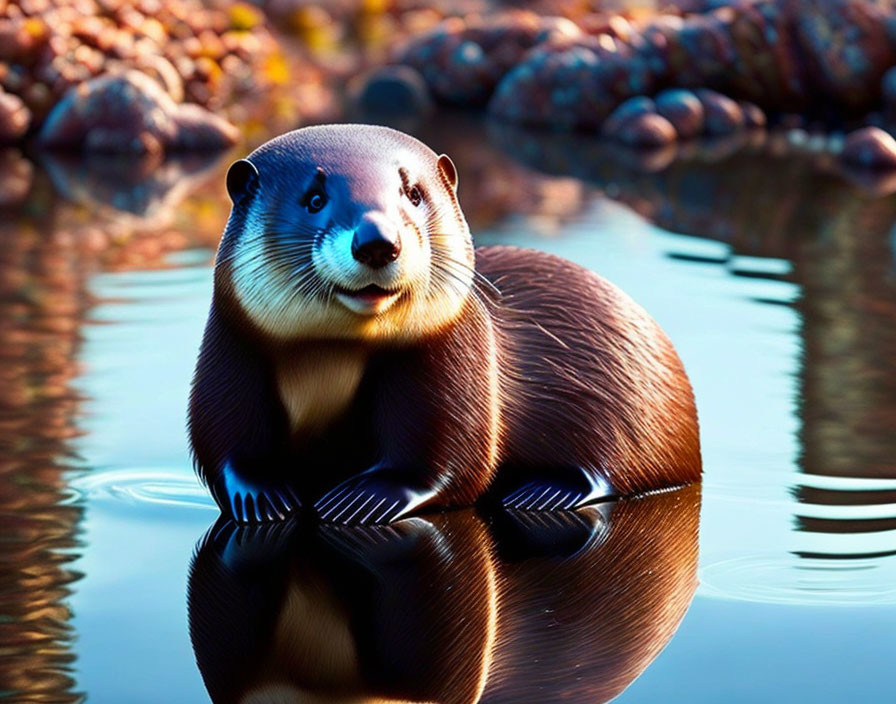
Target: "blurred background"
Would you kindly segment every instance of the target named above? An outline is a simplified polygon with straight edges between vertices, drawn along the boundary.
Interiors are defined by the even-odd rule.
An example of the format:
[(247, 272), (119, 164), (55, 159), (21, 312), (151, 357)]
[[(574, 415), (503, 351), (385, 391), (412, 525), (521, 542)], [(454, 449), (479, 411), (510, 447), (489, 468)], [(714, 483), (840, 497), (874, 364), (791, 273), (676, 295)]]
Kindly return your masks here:
[(22, 702), (208, 702), (188, 638), (185, 595), (190, 556), (218, 510), (193, 476), (184, 428), (188, 386), (211, 295), (211, 264), (229, 208), (223, 183), (227, 165), (277, 133), (305, 125), (333, 121), (375, 122), (403, 129), (451, 156), (459, 169), (460, 201), (478, 244), (508, 243), (551, 251), (583, 264), (620, 285), (654, 315), (676, 344), (694, 384), (701, 419), (704, 466), (696, 597), (668, 647), (620, 697), (620, 702), (891, 701), (896, 642), (896, 145), (896, 6), (883, 0), (637, 1), (366, 0), (237, 2), (188, 0), (0, 0), (0, 522), (0, 700)]

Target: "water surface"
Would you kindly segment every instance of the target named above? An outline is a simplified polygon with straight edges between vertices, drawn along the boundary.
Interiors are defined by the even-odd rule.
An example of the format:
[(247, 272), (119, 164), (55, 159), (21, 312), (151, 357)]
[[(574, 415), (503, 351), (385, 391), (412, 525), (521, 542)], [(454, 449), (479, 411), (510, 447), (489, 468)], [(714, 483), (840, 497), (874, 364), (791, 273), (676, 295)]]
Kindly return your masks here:
[[(620, 285), (654, 315), (675, 342), (693, 382), (701, 421), (705, 474), (700, 512), (696, 593), (676, 632), (691, 595), (685, 578), (663, 617), (651, 616), (609, 651), (638, 654), (613, 668), (598, 659), (594, 637), (609, 633), (626, 607), (652, 615), (636, 598), (608, 603), (594, 585), (622, 585), (606, 562), (628, 534), (639, 535), (644, 572), (668, 542), (678, 562), (656, 564), (658, 583), (670, 584), (689, 554), (675, 539), (690, 534), (643, 507), (608, 513), (606, 537), (562, 554), (506, 556), (494, 528), (471, 514), (437, 518), (419, 528), (425, 546), (442, 534), (450, 549), (438, 573), (475, 581), (476, 569), (498, 575), (515, 596), (496, 601), (484, 576), (467, 589), (478, 598), (465, 606), (416, 585), (417, 624), (434, 610), (467, 614), (487, 625), (442, 633), (447, 642), (468, 643), (463, 682), (427, 694), (451, 702), (478, 676), (483, 701), (550, 701), (566, 692), (573, 701), (600, 701), (624, 688), (620, 702), (887, 701), (893, 697), (890, 673), (896, 652), (896, 200), (861, 187), (806, 159), (777, 155), (767, 144), (699, 151), (673, 162), (634, 160), (586, 140), (521, 133), (457, 121), (411, 128), (459, 164), (461, 201), (479, 244), (506, 243), (552, 251), (589, 267)], [(134, 184), (107, 164), (57, 163), (38, 169), (28, 197), (0, 217), (0, 301), (2, 373), (0, 512), (6, 528), (0, 552), (1, 699), (104, 702), (208, 702), (188, 630), (188, 574), (194, 552), (218, 513), (192, 474), (184, 430), (186, 394), (211, 294), (211, 260), (227, 211), (221, 163), (168, 165)], [(535, 589), (547, 563), (566, 574), (565, 604), (577, 605), (554, 631), (527, 618), (542, 608)], [(315, 536), (300, 535), (274, 547), (280, 565), (303, 564), (301, 575), (340, 575), (328, 556), (344, 542), (317, 554)], [(688, 520), (679, 503), (644, 503), (672, 522)], [(491, 627), (494, 631), (490, 661), (477, 655)], [(199, 555), (216, 559), (215, 542), (205, 542)], [(557, 634), (553, 647), (538, 651), (547, 634)], [(406, 584), (400, 570), (383, 583)], [(342, 594), (340, 604), (356, 604), (361, 597)], [(417, 552), (401, 569), (418, 569)]]

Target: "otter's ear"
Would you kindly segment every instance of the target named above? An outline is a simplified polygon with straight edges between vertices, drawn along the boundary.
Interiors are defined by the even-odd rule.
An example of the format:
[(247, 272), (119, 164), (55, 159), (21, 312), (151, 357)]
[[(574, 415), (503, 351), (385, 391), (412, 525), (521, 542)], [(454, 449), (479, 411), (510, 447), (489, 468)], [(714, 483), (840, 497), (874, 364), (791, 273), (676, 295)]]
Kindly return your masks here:
[(438, 167), (442, 174), (451, 186), (453, 190), (457, 191), (457, 184), (458, 180), (456, 168), (451, 159), (447, 155), (443, 154), (438, 157)]
[(229, 169), (226, 178), (226, 185), (229, 196), (234, 205), (237, 205), (243, 198), (254, 193), (258, 186), (259, 178), (259, 174), (256, 166), (246, 159), (242, 159), (233, 163)]

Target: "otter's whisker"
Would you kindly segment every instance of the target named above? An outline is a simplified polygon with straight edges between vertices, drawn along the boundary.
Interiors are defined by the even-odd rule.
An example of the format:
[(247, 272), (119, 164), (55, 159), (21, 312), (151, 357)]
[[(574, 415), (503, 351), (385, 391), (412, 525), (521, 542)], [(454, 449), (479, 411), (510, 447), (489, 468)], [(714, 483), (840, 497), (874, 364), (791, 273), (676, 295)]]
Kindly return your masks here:
[(441, 275), (435, 279), (435, 290), (431, 290), (427, 298), (431, 300), (440, 298), (443, 293), (450, 292), (458, 297), (463, 298), (469, 290), (469, 299), (475, 303), (478, 307), (484, 308), (485, 305), (479, 291), (476, 287), (468, 289), (469, 281), (449, 269), (445, 268), (434, 262), (434, 269)]
[[(494, 283), (473, 267), (466, 263), (449, 256), (442, 251), (434, 250), (433, 256), (438, 258), (443, 262), (453, 264), (469, 273), (495, 294), (501, 296), (501, 291)], [(440, 236), (436, 235), (434, 238)]]
[(452, 271), (459, 280), (464, 275), (472, 274), (474, 291), (481, 291), (486, 294), (488, 299), (500, 299), (503, 293), (488, 279), (465, 264), (454, 259), (442, 256), (435, 257), (434, 260), (442, 271), (447, 271), (454, 266)]

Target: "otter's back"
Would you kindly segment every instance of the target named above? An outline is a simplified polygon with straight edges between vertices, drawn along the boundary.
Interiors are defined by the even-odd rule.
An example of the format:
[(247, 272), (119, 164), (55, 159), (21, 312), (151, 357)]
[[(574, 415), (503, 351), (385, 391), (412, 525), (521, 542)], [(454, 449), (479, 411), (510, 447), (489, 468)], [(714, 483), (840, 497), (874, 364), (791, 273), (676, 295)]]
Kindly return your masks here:
[(496, 324), (502, 381), (503, 456), (506, 464), (553, 466), (564, 465), (602, 469), (618, 493), (627, 494), (699, 480), (701, 469), (698, 428), (692, 390), (680, 359), (663, 331), (641, 307), (614, 285), (576, 264), (543, 252), (502, 246), (477, 249), (475, 267), (501, 291), (501, 299), (491, 306)]

